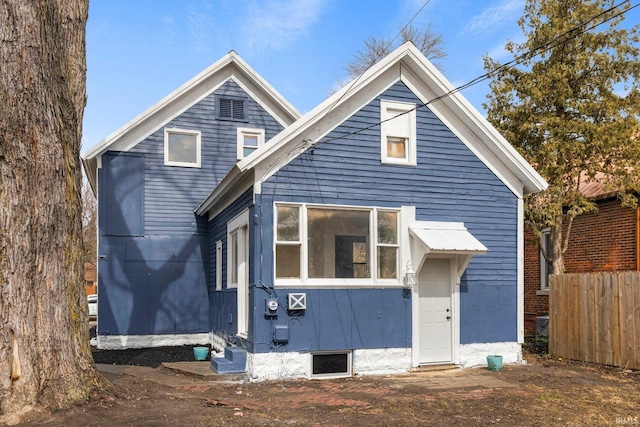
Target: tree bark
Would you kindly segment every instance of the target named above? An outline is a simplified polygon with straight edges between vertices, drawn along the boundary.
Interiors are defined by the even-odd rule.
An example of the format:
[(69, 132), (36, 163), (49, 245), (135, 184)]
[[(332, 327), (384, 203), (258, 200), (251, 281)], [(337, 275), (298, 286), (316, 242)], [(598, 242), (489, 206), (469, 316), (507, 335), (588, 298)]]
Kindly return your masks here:
[(89, 346), (87, 306), (82, 277), (82, 230), (80, 148), (83, 112), (86, 101), (86, 62), (85, 35), (89, 0), (2, 0), (0, 4), (0, 135), (0, 314), (3, 322), (0, 331), (0, 421), (9, 422), (35, 406), (62, 408), (87, 399), (94, 389), (106, 383), (95, 369)]

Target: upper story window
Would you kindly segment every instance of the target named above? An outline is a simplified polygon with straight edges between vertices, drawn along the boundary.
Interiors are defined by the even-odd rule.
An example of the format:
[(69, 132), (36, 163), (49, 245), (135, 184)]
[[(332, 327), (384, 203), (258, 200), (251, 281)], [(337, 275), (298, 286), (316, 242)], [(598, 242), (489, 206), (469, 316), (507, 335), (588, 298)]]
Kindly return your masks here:
[[(541, 285), (540, 290), (543, 291), (549, 291), (549, 276), (552, 272), (552, 250), (550, 234), (550, 229), (546, 229), (542, 231), (540, 246), (541, 244), (540, 261), (540, 281)], [(546, 260), (542, 252), (546, 253), (549, 261)]]
[(380, 104), (381, 108), (381, 162), (387, 164), (410, 165), (416, 165), (416, 119), (415, 104), (387, 101), (382, 100)]
[[(276, 248), (275, 273), (277, 282), (283, 283), (292, 278), (296, 283), (319, 284), (367, 284), (378, 282), (396, 283), (399, 279), (399, 210), (372, 208), (331, 207), (315, 205), (306, 205), (278, 204), (276, 210), (275, 244)], [(360, 279), (368, 279), (364, 283)]]
[(216, 98), (217, 103), (216, 116), (217, 119), (228, 120), (243, 121), (247, 121), (247, 100), (243, 98), (221, 96)]
[(178, 129), (165, 129), (164, 154), (164, 161), (165, 165), (173, 166), (196, 167), (201, 167), (201, 135), (199, 131), (195, 131)]
[(265, 134), (264, 129), (238, 128), (237, 131), (237, 158), (238, 160), (248, 156), (259, 148), (264, 144)]

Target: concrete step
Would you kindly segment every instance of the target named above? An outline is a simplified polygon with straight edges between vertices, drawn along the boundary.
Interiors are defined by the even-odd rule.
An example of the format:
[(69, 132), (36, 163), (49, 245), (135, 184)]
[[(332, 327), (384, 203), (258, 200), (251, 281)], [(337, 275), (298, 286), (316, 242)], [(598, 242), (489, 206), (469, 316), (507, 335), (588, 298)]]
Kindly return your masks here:
[(246, 350), (236, 347), (225, 347), (225, 357), (217, 358), (215, 357), (210, 359), (210, 366), (213, 371), (219, 374), (225, 374), (242, 373), (246, 372)]

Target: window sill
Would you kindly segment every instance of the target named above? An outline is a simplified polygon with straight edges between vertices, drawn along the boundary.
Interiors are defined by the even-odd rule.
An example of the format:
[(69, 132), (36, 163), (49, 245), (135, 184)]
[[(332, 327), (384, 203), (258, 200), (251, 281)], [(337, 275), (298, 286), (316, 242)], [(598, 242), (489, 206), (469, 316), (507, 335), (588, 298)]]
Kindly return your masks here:
[(302, 282), (299, 280), (288, 280), (276, 281), (274, 287), (277, 288), (288, 288), (327, 289), (332, 289), (349, 288), (353, 289), (360, 288), (404, 288), (403, 284), (400, 282), (382, 282), (364, 281), (342, 280), (330, 280)]
[(549, 296), (549, 291), (548, 289), (546, 290), (537, 290), (536, 293), (537, 296)]

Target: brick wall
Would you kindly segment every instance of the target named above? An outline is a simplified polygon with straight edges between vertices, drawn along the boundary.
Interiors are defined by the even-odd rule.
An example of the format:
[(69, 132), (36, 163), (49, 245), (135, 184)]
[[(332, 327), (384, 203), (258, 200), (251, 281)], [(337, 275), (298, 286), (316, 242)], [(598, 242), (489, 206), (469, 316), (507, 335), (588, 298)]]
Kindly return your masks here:
[(618, 201), (605, 201), (598, 204), (599, 209), (597, 213), (586, 214), (576, 218), (571, 232), (569, 248), (565, 254), (565, 272), (570, 273), (579, 273), (599, 271), (627, 271), (636, 269), (636, 217), (634, 209), (622, 207)]
[[(574, 222), (570, 236), (569, 248), (565, 254), (565, 272), (570, 273), (579, 273), (601, 271), (619, 271), (636, 270), (636, 209), (622, 207), (618, 201), (614, 200), (598, 202), (599, 209), (597, 213), (587, 214), (577, 217)], [(525, 314), (525, 334), (535, 334), (535, 318), (539, 315), (548, 313), (548, 295), (540, 294), (540, 255), (533, 233), (525, 226), (525, 258), (524, 262), (525, 298), (524, 308)]]

